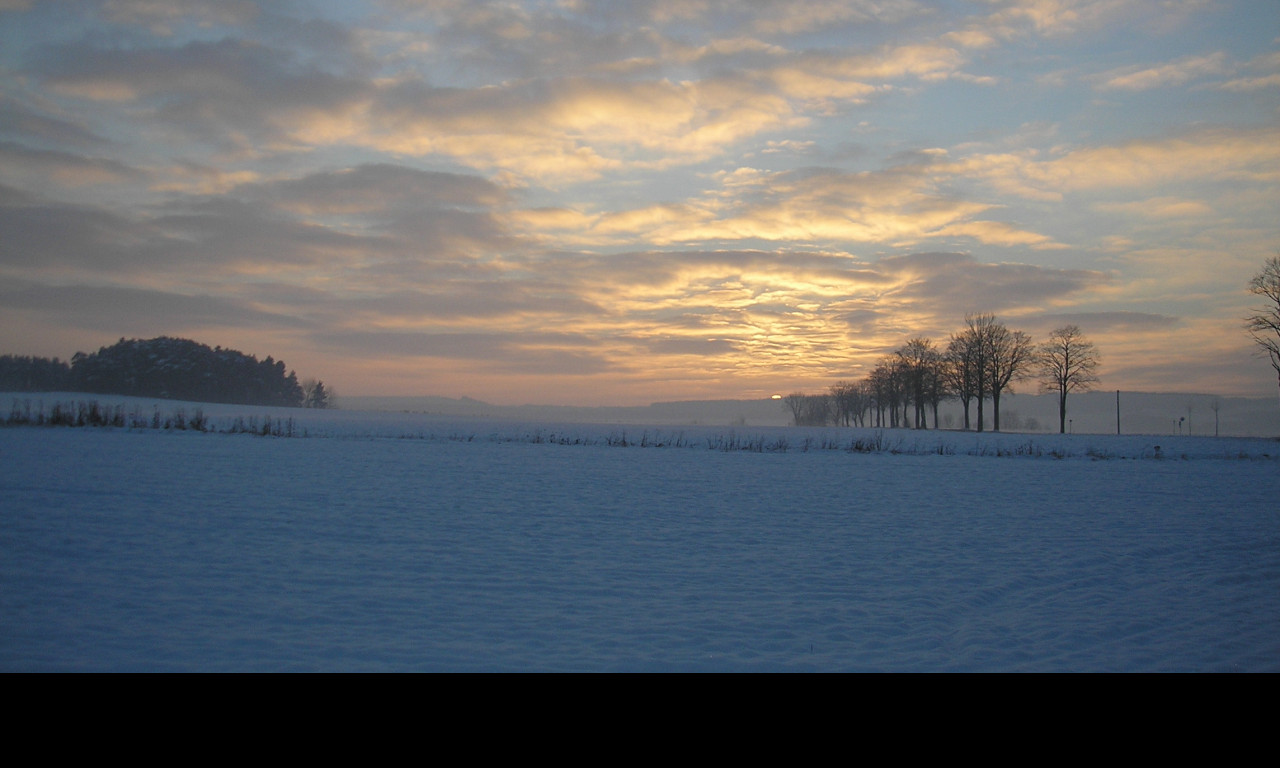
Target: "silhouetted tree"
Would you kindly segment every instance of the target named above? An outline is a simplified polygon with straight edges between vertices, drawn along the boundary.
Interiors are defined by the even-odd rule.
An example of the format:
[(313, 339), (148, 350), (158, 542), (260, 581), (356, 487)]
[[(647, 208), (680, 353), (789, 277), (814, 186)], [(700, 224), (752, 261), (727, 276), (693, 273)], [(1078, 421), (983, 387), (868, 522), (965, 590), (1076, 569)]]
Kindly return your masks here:
[(303, 405), (303, 392), (293, 372), (286, 372), (285, 364), (270, 357), (262, 361), (234, 350), (208, 347), (193, 341), (168, 337), (146, 340), (121, 338), (118, 343), (90, 354), (76, 352), (71, 361), (71, 378), (74, 389), (86, 392), (243, 404), (291, 406)]
[(830, 388), (830, 398), (832, 403), (833, 415), (837, 423), (846, 426), (865, 426), (865, 416), (873, 401), (868, 382), (839, 382)]
[[(999, 324), (994, 315), (988, 314), (966, 315), (965, 322), (967, 327), (952, 339), (963, 350), (960, 358), (968, 368), (965, 375), (972, 380), (973, 394), (977, 401), (977, 431), (984, 431), (984, 406), (985, 400), (992, 390), (992, 366), (991, 359), (994, 352), (994, 338), (998, 333)], [(966, 407), (966, 425), (968, 420)]]
[(959, 334), (953, 335), (947, 352), (952, 365), (947, 377), (965, 405), (966, 429), (968, 424), (968, 398), (977, 399), (977, 431), (983, 431), (985, 422), (984, 405), (987, 397), (992, 398), (993, 428), (998, 432), (1000, 428), (1000, 401), (1002, 394), (1011, 390), (1011, 382), (1026, 376), (1035, 358), (1035, 348), (1030, 336), (1020, 331), (1011, 331), (993, 315), (985, 313), (965, 316), (966, 327)]
[(982, 395), (980, 384), (980, 369), (978, 363), (979, 352), (974, 335), (966, 331), (951, 336), (944, 358), (942, 373), (946, 388), (961, 401), (963, 409), (963, 429), (971, 430), (970, 411), (970, 403), (976, 397), (980, 399)]
[(1280, 385), (1280, 255), (1272, 257), (1265, 262), (1261, 271), (1252, 277), (1249, 283), (1249, 292), (1265, 299), (1265, 305), (1253, 311), (1246, 321), (1246, 327), (1252, 338), (1259, 348), (1258, 353), (1268, 357), (1277, 374), (1278, 385)]
[(804, 409), (803, 422), (805, 426), (822, 426), (828, 423), (832, 418), (833, 407), (832, 398), (826, 394), (807, 395)]
[(309, 379), (302, 382), (303, 400), (303, 407), (310, 408), (324, 409), (330, 407), (332, 403), (332, 397), (331, 393), (320, 380)]
[(926, 338), (917, 337), (910, 340), (895, 353), (901, 364), (901, 370), (914, 407), (914, 427), (918, 429), (927, 427), (925, 416), (926, 408), (929, 404), (933, 404), (935, 425), (937, 429), (937, 405), (941, 398), (941, 374), (942, 356), (935, 347), (932, 341)]
[(1012, 390), (1010, 385), (1015, 380), (1026, 376), (1035, 359), (1035, 347), (1030, 336), (1020, 331), (1011, 331), (999, 322), (993, 322), (989, 329), (988, 339), (990, 352), (988, 360), (989, 370), (989, 391), (992, 397), (993, 415), (993, 429), (1000, 432), (1000, 399), (1003, 392)]
[(831, 399), (826, 395), (810, 395), (796, 392), (784, 397), (784, 404), (791, 412), (793, 416), (793, 421), (796, 426), (821, 426), (826, 424), (831, 414)]
[(4, 355), (0, 357), (0, 391), (41, 392), (72, 389), (71, 367), (57, 358), (52, 359)]
[(895, 355), (884, 358), (868, 377), (869, 382), (875, 396), (877, 415), (877, 426), (885, 427), (884, 414), (887, 409), (889, 417), (888, 427), (895, 428), (906, 421), (906, 410), (911, 403), (911, 399), (905, 365), (901, 359)]
[(783, 397), (783, 405), (791, 412), (792, 416), (793, 424), (799, 425), (804, 409), (804, 401), (805, 395), (800, 392), (793, 392)]
[(1078, 326), (1068, 325), (1051, 331), (1049, 339), (1038, 348), (1037, 361), (1042, 392), (1057, 392), (1059, 400), (1060, 433), (1066, 433), (1066, 406), (1068, 393), (1075, 391), (1089, 391), (1099, 381), (1095, 373), (1098, 363), (1098, 354), (1094, 345), (1085, 338)]

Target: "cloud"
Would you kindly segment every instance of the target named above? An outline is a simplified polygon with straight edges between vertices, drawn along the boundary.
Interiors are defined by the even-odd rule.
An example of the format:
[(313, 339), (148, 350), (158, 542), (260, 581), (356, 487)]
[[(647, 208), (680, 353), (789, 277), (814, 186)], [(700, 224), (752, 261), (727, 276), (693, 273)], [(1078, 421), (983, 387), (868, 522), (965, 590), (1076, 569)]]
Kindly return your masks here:
[(399, 211), (420, 211), (428, 209), (483, 210), (508, 203), (511, 199), (508, 191), (479, 176), (416, 169), (387, 163), (376, 163), (253, 184), (242, 185), (234, 193), (253, 199), (268, 200), (283, 209), (305, 216), (318, 216), (364, 214), (385, 217)]
[(999, 9), (985, 19), (986, 23), (1008, 35), (1014, 29), (1030, 28), (1035, 34), (1049, 38), (1069, 36), (1113, 22), (1130, 14), (1143, 0), (1015, 0), (1001, 4)]
[[(163, 46), (110, 47), (79, 44), (48, 48), (28, 69), (56, 94), (124, 108), (227, 152), (301, 151), (309, 147), (351, 146), (415, 156), (449, 156), (472, 168), (504, 170), (545, 182), (589, 180), (621, 168), (659, 168), (705, 161), (748, 138), (808, 124), (801, 109), (829, 110), (862, 103), (892, 82), (908, 79), (930, 81), (957, 75), (965, 58), (953, 47), (934, 43), (887, 45), (866, 53), (792, 52), (749, 39), (717, 40), (685, 55), (696, 71), (675, 79), (658, 70), (648, 77), (612, 77), (596, 65), (617, 56), (616, 45), (600, 45), (592, 60), (552, 74), (457, 86), (435, 86), (415, 67), (404, 67), (392, 76), (369, 76), (370, 59), (356, 34), (336, 38), (332, 60), (349, 62), (346, 67), (322, 66), (299, 45), (289, 50), (267, 41), (228, 37)], [(579, 25), (534, 36), (539, 58), (563, 50), (581, 50), (602, 35)], [(634, 42), (656, 54), (672, 46), (650, 36)]]
[[(1177, 0), (1004, 0), (950, 6), (909, 0), (547, 2), (383, 0), (372, 6), (105, 0), (92, 4), (38, 3), (4, 16), (12, 45), (0, 54), (0, 303), (10, 339), (42, 334), (147, 332), (146, 317), (268, 339), (316, 364), (416, 392), (456, 386), (452, 393), (549, 392), (559, 399), (624, 391), (639, 399), (663, 383), (703, 392), (846, 376), (916, 333), (942, 338), (970, 311), (994, 311), (1032, 329), (1072, 316), (1107, 336), (1108, 355), (1188, 357), (1187, 345), (1220, 343), (1202, 318), (1237, 316), (1250, 253), (1272, 253), (1280, 132), (1274, 129), (1275, 35), (1236, 21), (1266, 15), (1243, 2), (1212, 9)], [(1197, 329), (1194, 339), (1163, 342), (1171, 327)]]
[(1280, 73), (1252, 77), (1238, 78), (1222, 83), (1220, 87), (1224, 90), (1240, 92), (1254, 91), (1269, 88), (1280, 87)]
[[(650, 351), (714, 349), (740, 363), (752, 359), (819, 367), (839, 358), (847, 362), (859, 347), (879, 353), (899, 343), (904, 332), (945, 334), (967, 313), (977, 311), (1020, 313), (1067, 300), (1108, 283), (1111, 277), (1095, 271), (1057, 269), (1018, 264), (988, 264), (959, 253), (918, 253), (867, 262), (842, 253), (743, 251), (630, 252), (610, 257), (567, 257), (548, 266), (552, 273), (566, 275), (566, 289), (610, 311), (595, 321), (581, 317), (575, 327), (624, 332), (636, 338), (665, 340)], [(720, 347), (698, 346), (719, 339)]]
[(693, 82), (648, 81), (622, 82), (591, 78), (570, 78), (551, 82), (521, 81), (486, 88), (465, 90), (432, 88), (413, 80), (381, 89), (362, 129), (343, 140), (371, 147), (417, 155), (443, 153), (475, 167), (509, 169), (527, 177), (553, 182), (558, 179), (587, 179), (629, 165), (657, 167), (706, 159), (737, 140), (797, 123), (791, 104), (744, 77), (730, 76)]
[(1270, 183), (1280, 178), (1280, 130), (1273, 128), (1214, 128), (1197, 129), (1175, 137), (1139, 139), (1112, 145), (1101, 144), (1062, 151), (1055, 157), (1043, 160), (1037, 152), (976, 154), (933, 167), (935, 172), (952, 176), (984, 179), (1001, 192), (1039, 200), (1059, 200), (1067, 193), (1124, 188), (1154, 188), (1172, 183), (1194, 181), (1224, 181)]
[(607, 372), (612, 367), (605, 358), (591, 349), (595, 343), (592, 339), (565, 334), (441, 333), (360, 331), (327, 331), (314, 337), (316, 344), (332, 352), (355, 358), (429, 358), (470, 362), (473, 372), (477, 366), (490, 373), (535, 376), (541, 375), (580, 376)]
[(1095, 312), (1055, 313), (1041, 315), (1036, 318), (1028, 318), (1028, 322), (1035, 321), (1046, 333), (1050, 330), (1067, 325), (1076, 325), (1085, 330), (1086, 335), (1108, 331), (1136, 330), (1162, 332), (1175, 328), (1181, 323), (1179, 318), (1165, 315), (1130, 311), (1097, 311)]
[(992, 312), (1000, 314), (1022, 314), (1108, 284), (1112, 280), (1107, 274), (1092, 270), (1047, 268), (1024, 264), (996, 264), (980, 262), (967, 255), (950, 253), (925, 253), (882, 259), (878, 267), (900, 283), (890, 294), (895, 301), (907, 303), (937, 318), (960, 317), (973, 312)]
[(8, 136), (26, 145), (50, 144), (61, 147), (92, 148), (100, 150), (110, 143), (84, 125), (81, 121), (61, 116), (24, 104), (20, 100), (0, 93), (0, 135)]
[(1250, 92), (1273, 87), (1280, 87), (1280, 52), (1274, 52), (1261, 55), (1248, 63), (1247, 68), (1258, 74), (1240, 77), (1221, 83), (1218, 87), (1224, 90), (1234, 92)]
[[(0, 207), (8, 247), (0, 251), (0, 260), (29, 274), (53, 275), (69, 269), (96, 279), (180, 279), (189, 283), (206, 279), (259, 276), (277, 271), (292, 272), (296, 280), (317, 284), (338, 281), (354, 290), (394, 284), (395, 279), (439, 279), (486, 272), (479, 262), (523, 248), (492, 209), (510, 202), (509, 192), (487, 180), (472, 176), (375, 164), (287, 178), (238, 184), (218, 196), (184, 196), (162, 205), (127, 211), (15, 196)], [(66, 158), (27, 152), (42, 163), (69, 162)]]
[(259, 14), (258, 3), (247, 0), (108, 0), (102, 6), (103, 16), (113, 24), (146, 26), (153, 34), (164, 36), (173, 35), (175, 27), (182, 26), (240, 25), (252, 22)]
[(722, 187), (699, 199), (608, 213), (596, 216), (523, 218), (525, 226), (576, 227), (575, 242), (585, 245), (643, 241), (661, 245), (748, 241), (799, 242), (827, 245), (855, 243), (887, 243), (905, 245), (929, 239), (969, 239), (986, 244), (1004, 246), (1059, 247), (1050, 237), (1003, 222), (979, 219), (994, 208), (992, 204), (953, 195), (936, 182), (938, 175), (927, 161), (917, 164), (906, 163), (880, 172), (845, 172), (828, 168), (807, 168), (794, 171), (766, 172), (745, 168), (717, 175)]
[(109, 285), (74, 285), (54, 286), (22, 281), (0, 288), (0, 308), (35, 315), (48, 324), (97, 332), (109, 327), (110, 333), (144, 336), (183, 334), (218, 328), (263, 329), (299, 329), (308, 325), (296, 317), (264, 311), (242, 301), (220, 296), (182, 294), (168, 291)]
[(369, 98), (369, 84), (361, 79), (332, 74), (306, 64), (287, 51), (244, 40), (226, 38), (215, 42), (195, 41), (172, 47), (114, 48), (66, 45), (47, 49), (32, 69), (53, 92), (105, 104), (141, 104), (154, 119), (216, 146), (251, 150), (258, 143), (281, 144), (302, 140), (303, 128), (316, 119), (330, 123)]
[(867, 0), (819, 0), (815, 2), (787, 1), (769, 3), (752, 16), (752, 26), (758, 33), (790, 35), (849, 24), (896, 23), (911, 17), (928, 13), (928, 8), (923, 4), (909, 0), (899, 0), (895, 2), (871, 2)]
[(0, 182), (19, 185), (31, 189), (59, 187), (70, 188), (141, 181), (147, 174), (114, 159), (98, 157), (88, 157), (63, 151), (34, 149), (12, 142), (0, 141)]
[(1227, 73), (1229, 69), (1224, 52), (1217, 52), (1209, 55), (1188, 57), (1153, 66), (1131, 66), (1109, 71), (1096, 76), (1097, 88), (1104, 90), (1117, 90), (1138, 91), (1156, 88), (1182, 85), (1193, 80)]
[(1163, 196), (1144, 200), (1122, 203), (1100, 203), (1095, 206), (1098, 210), (1126, 216), (1157, 220), (1164, 219), (1200, 219), (1215, 215), (1214, 207), (1203, 201), (1191, 200), (1169, 196)]
[(0, 231), (5, 232), (4, 247), (0, 249), (0, 266), (20, 274), (56, 276), (70, 272), (127, 277), (136, 271), (156, 266), (155, 255), (145, 247), (159, 235), (153, 228), (98, 207), (53, 203), (27, 195), (6, 195), (0, 208)]

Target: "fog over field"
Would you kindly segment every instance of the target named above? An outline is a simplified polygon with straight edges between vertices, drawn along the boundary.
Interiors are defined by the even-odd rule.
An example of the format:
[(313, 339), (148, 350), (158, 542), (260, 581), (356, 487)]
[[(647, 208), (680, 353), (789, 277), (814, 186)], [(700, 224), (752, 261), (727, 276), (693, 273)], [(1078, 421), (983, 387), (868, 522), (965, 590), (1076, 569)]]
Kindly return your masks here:
[[(138, 425), (119, 428), (9, 426), (0, 430), (0, 494), (5, 533), (0, 542), (0, 670), (25, 671), (1273, 671), (1280, 669), (1280, 443), (1273, 438), (1154, 435), (1069, 435), (752, 426), (593, 424), (388, 412), (277, 410), (101, 397), (102, 409), (122, 407)], [(177, 414), (202, 417), (206, 432), (164, 427)]]
[[(419, 397), (343, 397), (340, 404), (344, 409), (410, 412), (454, 416), (579, 422), (652, 424), (788, 426), (792, 416), (784, 404), (774, 399), (661, 402), (639, 407), (502, 406), (469, 398)], [(1273, 398), (1240, 398), (1194, 393), (1123, 393), (1119, 393), (1121, 433), (1257, 436), (1280, 436), (1280, 404)], [(1002, 403), (1003, 431), (1035, 433), (1057, 431), (1058, 416), (1056, 395), (1019, 394), (1005, 397)], [(1069, 430), (1075, 433), (1115, 434), (1117, 430), (1117, 392), (1113, 391), (1075, 393), (1068, 397)], [(956, 429), (963, 423), (960, 404), (946, 401), (939, 410), (942, 428)], [(986, 428), (990, 429), (989, 411)]]

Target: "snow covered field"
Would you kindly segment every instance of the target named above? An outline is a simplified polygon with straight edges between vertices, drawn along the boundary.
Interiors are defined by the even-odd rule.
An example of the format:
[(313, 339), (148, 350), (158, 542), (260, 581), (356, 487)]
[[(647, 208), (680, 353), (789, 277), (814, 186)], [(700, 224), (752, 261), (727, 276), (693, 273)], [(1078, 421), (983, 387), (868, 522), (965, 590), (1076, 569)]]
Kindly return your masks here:
[[(532, 671), (1280, 671), (1280, 442), (1264, 439), (1161, 436), (1034, 435), (823, 429), (527, 424), (382, 413), (291, 411), (296, 439), (171, 430), (16, 427), (0, 428), (0, 662), (2, 670)], [(218, 430), (280, 416), (249, 407), (188, 405)]]

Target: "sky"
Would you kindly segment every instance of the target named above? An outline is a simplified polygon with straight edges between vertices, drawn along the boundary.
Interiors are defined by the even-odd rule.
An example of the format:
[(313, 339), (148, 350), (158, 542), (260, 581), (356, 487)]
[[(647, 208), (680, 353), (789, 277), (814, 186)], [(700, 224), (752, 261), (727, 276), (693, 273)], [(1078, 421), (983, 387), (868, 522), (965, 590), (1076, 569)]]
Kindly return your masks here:
[(177, 336), (275, 359), (343, 395), (464, 395), (500, 404), (635, 405), (667, 400), (755, 398), (858, 380), (913, 336), (944, 344), (971, 313), (991, 313), (1037, 340), (1073, 323), (1099, 348), (1101, 389), (1275, 397), (1276, 375), (1242, 327), (1256, 301), (1246, 284), (1280, 245), (1280, 4), (1207, 0), (770, 0), (254, 2), (250, 0), (0, 0), (0, 353), (66, 358), (132, 337)]

